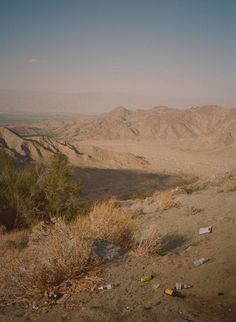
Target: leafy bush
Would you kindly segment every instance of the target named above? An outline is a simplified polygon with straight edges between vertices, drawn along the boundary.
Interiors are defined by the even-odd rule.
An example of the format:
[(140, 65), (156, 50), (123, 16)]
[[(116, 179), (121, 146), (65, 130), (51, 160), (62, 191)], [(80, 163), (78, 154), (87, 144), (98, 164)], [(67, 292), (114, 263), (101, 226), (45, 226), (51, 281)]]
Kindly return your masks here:
[(67, 157), (59, 153), (54, 155), (48, 168), (40, 166), (28, 165), (24, 167), (16, 166), (11, 158), (2, 150), (0, 150), (0, 223), (10, 228), (24, 226), (28, 226), (42, 219), (48, 220), (53, 216), (59, 217), (63, 215), (67, 220), (72, 219), (75, 215), (80, 206), (78, 196), (80, 189), (79, 183), (73, 182), (73, 173), (72, 168), (68, 165), (68, 161)]

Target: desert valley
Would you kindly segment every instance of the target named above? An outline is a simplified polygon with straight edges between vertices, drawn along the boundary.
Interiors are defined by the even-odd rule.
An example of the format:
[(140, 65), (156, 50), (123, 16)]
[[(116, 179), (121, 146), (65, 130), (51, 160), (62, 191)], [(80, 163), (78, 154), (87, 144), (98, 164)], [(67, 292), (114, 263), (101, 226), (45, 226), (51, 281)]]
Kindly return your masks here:
[[(70, 249), (68, 237), (73, 238), (68, 229), (86, 227), (83, 234), (94, 235), (94, 242), (111, 243), (92, 247), (91, 257), (98, 256), (96, 268), (81, 269), (79, 277), (68, 268), (56, 282), (46, 283), (43, 295), (41, 285), (33, 291), (25, 281), (14, 285), (13, 289), (2, 281), (2, 299), (0, 321), (21, 321), (212, 321), (234, 321), (235, 311), (235, 293), (236, 281), (234, 271), (236, 263), (234, 257), (236, 246), (234, 234), (235, 227), (236, 183), (236, 110), (215, 106), (207, 106), (184, 109), (177, 109), (161, 106), (146, 110), (130, 110), (123, 107), (116, 108), (110, 112), (94, 116), (80, 116), (75, 120), (52, 120), (12, 121), (0, 127), (0, 144), (3, 151), (13, 158), (20, 167), (29, 164), (48, 166), (53, 156), (59, 153), (66, 155), (74, 173), (74, 179), (79, 181), (81, 190), (78, 199), (87, 207), (89, 221), (96, 213), (99, 219), (95, 229), (101, 229), (97, 236), (93, 229), (93, 220), (86, 223), (71, 223), (68, 228), (59, 221), (52, 227), (41, 228), (37, 225), (30, 232), (25, 230), (1, 235), (1, 251), (7, 258), (17, 251), (18, 256), (41, 247), (48, 247), (46, 243), (56, 243), (55, 238), (66, 238), (60, 247), (69, 247), (73, 257), (74, 248)], [(163, 293), (166, 288), (173, 289), (177, 282), (188, 283), (192, 288), (178, 292), (181, 296), (171, 297)], [(127, 228), (132, 225), (132, 245), (128, 246), (123, 230)], [(194, 265), (194, 260), (203, 257), (208, 261), (200, 267)], [(209, 234), (199, 236), (199, 228), (211, 226)], [(56, 264), (62, 269), (63, 265), (77, 265), (64, 255), (68, 262)], [(144, 274), (151, 276), (150, 281), (140, 282)], [(63, 256), (60, 248), (49, 256)], [(120, 225), (120, 232), (113, 231), (111, 224)], [(55, 300), (44, 293), (55, 292)], [(107, 283), (111, 283), (111, 290), (102, 288)], [(68, 280), (68, 286), (62, 285)], [(100, 205), (95, 203), (100, 200)]]
[(0, 322), (236, 322), (236, 88), (236, 0), (98, 0), (12, 0), (0, 2), (0, 300)]

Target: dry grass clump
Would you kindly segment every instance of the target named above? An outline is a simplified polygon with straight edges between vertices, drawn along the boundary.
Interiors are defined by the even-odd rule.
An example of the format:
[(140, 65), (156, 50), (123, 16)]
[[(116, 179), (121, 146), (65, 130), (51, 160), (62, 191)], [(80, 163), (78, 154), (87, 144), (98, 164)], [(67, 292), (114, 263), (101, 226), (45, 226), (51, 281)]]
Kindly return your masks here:
[(159, 230), (156, 224), (152, 224), (143, 232), (139, 241), (138, 242), (137, 248), (132, 252), (135, 256), (139, 256), (143, 257), (153, 255), (157, 253), (157, 248), (160, 240), (159, 231)]
[(195, 215), (201, 212), (202, 210), (203, 209), (195, 208), (195, 207), (191, 205), (186, 205), (188, 206), (184, 206), (182, 210), (183, 214), (187, 216), (190, 216)]
[(181, 205), (180, 204), (176, 199), (172, 192), (170, 191), (164, 191), (157, 194), (156, 194), (158, 205), (159, 210), (162, 212), (169, 209), (173, 208), (177, 208)]
[(21, 251), (15, 251), (9, 250), (5, 256), (5, 260), (1, 264), (0, 280), (5, 281), (7, 285), (14, 285), (19, 287), (29, 293), (43, 292), (52, 286), (58, 284), (64, 280), (79, 274), (88, 268), (90, 261), (91, 240), (85, 237), (85, 231), (82, 230), (78, 222), (75, 224), (66, 225), (63, 220), (57, 220), (54, 225), (48, 226), (48, 234), (43, 234), (43, 237), (25, 249)]
[[(61, 219), (55, 220), (53, 224), (48, 225), (44, 224), (39, 225), (32, 230), (27, 247), (23, 248), (10, 247), (6, 246), (2, 251), (0, 246), (0, 255), (4, 256), (4, 260), (0, 264), (0, 283), (7, 287), (11, 286), (20, 288), (26, 291), (26, 294), (41, 294), (64, 281), (72, 278), (93, 268), (98, 264), (97, 260), (92, 253), (92, 245), (96, 239), (101, 239), (113, 243), (126, 249), (130, 249), (134, 242), (134, 225), (133, 221), (127, 213), (120, 208), (114, 200), (95, 204), (89, 216), (85, 217), (80, 217), (76, 220), (68, 224)], [(9, 234), (4, 234), (1, 239), (7, 240)], [(15, 233), (14, 239), (18, 238), (18, 233)]]
[(0, 255), (9, 249), (22, 249), (26, 247), (28, 242), (29, 232), (26, 230), (16, 230), (9, 233), (0, 234)]
[(230, 178), (226, 179), (220, 186), (218, 186), (216, 191), (219, 193), (222, 192), (231, 192), (236, 191), (236, 179), (234, 178)]
[(95, 239), (101, 239), (106, 240), (127, 250), (131, 248), (133, 244), (134, 240), (134, 232), (135, 228), (134, 221), (128, 213), (120, 207), (117, 204), (114, 200), (110, 200), (106, 201), (95, 203), (95, 204), (91, 210), (89, 217), (90, 217), (90, 226), (92, 234)]
[(36, 252), (35, 268), (36, 272), (36, 279), (38, 276), (37, 284), (45, 287), (45, 285), (55, 285), (67, 279), (79, 274), (88, 268), (90, 260), (91, 240), (86, 235), (86, 231), (83, 226), (80, 226), (78, 221), (74, 224), (67, 224), (61, 220), (57, 220), (54, 225), (50, 229), (50, 233), (37, 245), (33, 248)]

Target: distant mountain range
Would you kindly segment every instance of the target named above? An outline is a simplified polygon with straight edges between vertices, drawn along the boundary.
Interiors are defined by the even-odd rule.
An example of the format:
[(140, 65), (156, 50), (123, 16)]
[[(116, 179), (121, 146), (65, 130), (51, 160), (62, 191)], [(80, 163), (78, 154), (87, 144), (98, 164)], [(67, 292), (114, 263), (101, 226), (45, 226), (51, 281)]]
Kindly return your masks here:
[[(157, 140), (165, 143), (178, 142), (185, 140), (192, 140), (197, 144), (207, 144), (218, 147), (230, 145), (236, 143), (236, 109), (232, 109), (216, 106), (204, 106), (186, 109), (177, 109), (161, 106), (146, 110), (138, 110), (132, 111), (122, 107), (118, 107), (110, 112), (99, 115), (94, 117), (81, 119), (81, 120), (47, 123), (46, 128), (57, 137), (68, 140), (85, 140), (89, 139), (96, 140)], [(38, 123), (36, 127), (31, 129), (31, 132), (45, 128), (45, 124)], [(30, 128), (20, 128), (19, 129), (27, 134), (30, 134)]]

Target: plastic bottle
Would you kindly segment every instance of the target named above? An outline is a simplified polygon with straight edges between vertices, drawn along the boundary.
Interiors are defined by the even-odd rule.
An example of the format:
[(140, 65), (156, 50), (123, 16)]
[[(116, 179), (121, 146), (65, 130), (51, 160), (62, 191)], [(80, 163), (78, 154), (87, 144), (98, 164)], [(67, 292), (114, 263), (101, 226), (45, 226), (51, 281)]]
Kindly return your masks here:
[(179, 282), (177, 282), (175, 286), (176, 291), (177, 290), (186, 289), (192, 288), (192, 285), (183, 284)]
[(200, 258), (196, 260), (193, 262), (194, 266), (199, 266), (207, 262), (209, 259), (203, 257), (201, 258)]
[(105, 290), (105, 289), (109, 290), (113, 288), (114, 287), (113, 284), (110, 283), (99, 287), (97, 288), (100, 290)]

